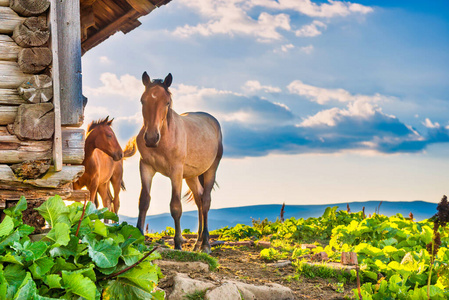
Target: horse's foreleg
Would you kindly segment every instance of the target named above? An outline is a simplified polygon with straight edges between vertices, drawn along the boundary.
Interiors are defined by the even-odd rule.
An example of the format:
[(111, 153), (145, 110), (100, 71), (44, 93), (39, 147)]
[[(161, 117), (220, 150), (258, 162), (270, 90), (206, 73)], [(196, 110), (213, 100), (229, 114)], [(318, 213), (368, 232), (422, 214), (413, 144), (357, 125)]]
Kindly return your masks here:
[(178, 168), (170, 177), (172, 185), (172, 196), (170, 204), (170, 211), (175, 224), (175, 235), (174, 239), (175, 249), (181, 250), (182, 248), (181, 246), (183, 238), (182, 237), (182, 232), (180, 223), (180, 219), (182, 214), (181, 193), (182, 185), (182, 168)]
[(195, 243), (194, 250), (195, 251), (199, 250), (202, 240), (203, 222), (202, 201), (203, 188), (200, 183), (197, 176), (196, 178), (192, 178), (186, 179), (186, 182), (190, 189), (193, 195), (196, 204), (198, 209), (198, 233), (197, 242)]
[(96, 201), (96, 196), (99, 184), (99, 180), (98, 176), (94, 176), (89, 183), (87, 187), (90, 193), (90, 201), (96, 205), (96, 207), (98, 207), (97, 204), (98, 200)]
[(151, 186), (153, 177), (155, 173), (154, 169), (151, 166), (143, 163), (141, 159), (139, 167), (140, 167), (141, 183), (142, 186), (139, 201), (139, 212), (137, 224), (137, 228), (143, 233), (145, 222), (146, 214), (148, 210), (150, 203), (151, 198), (150, 195)]
[(121, 174), (119, 175), (114, 174), (112, 178), (111, 179), (112, 186), (114, 191), (113, 204), (113, 210), (115, 214), (118, 214), (118, 211), (120, 207), (120, 200), (119, 195), (121, 187), (122, 178)]

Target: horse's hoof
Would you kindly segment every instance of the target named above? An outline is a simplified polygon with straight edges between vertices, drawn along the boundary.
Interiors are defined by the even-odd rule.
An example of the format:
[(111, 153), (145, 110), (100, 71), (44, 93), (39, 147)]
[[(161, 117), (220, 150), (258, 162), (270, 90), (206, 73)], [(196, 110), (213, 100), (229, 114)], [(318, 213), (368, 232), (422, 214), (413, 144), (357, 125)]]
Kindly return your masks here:
[(211, 250), (210, 246), (202, 246), (202, 252), (207, 254), (211, 254)]

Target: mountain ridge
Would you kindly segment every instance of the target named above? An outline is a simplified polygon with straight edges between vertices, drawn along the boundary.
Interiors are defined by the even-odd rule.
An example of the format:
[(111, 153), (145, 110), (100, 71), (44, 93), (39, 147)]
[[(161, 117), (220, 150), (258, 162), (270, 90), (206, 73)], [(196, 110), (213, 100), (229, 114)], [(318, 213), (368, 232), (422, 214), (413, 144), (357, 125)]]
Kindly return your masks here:
[[(250, 225), (253, 219), (262, 220), (266, 218), (270, 221), (274, 221), (280, 216), (281, 204), (264, 204), (262, 205), (255, 205), (225, 208), (215, 209), (211, 209), (208, 216), (209, 222), (209, 230), (213, 230), (227, 226), (232, 227), (239, 223)], [(340, 210), (345, 210), (348, 203), (352, 212), (359, 212), (364, 206), (366, 215), (373, 214), (379, 206), (380, 201), (372, 201), (331, 204), (295, 205), (285, 205), (284, 219), (293, 217), (298, 218), (320, 217), (324, 212), (325, 208), (330, 207), (338, 206)], [(390, 201), (382, 201), (379, 212), (382, 214), (389, 216), (399, 213), (407, 217), (411, 211), (415, 220), (420, 221), (432, 217), (436, 212), (437, 203), (432, 203), (418, 200), (409, 202), (401, 201), (396, 202)], [(147, 216), (145, 221), (149, 226), (149, 232), (159, 232), (163, 230), (167, 227), (174, 227), (173, 219), (169, 213), (162, 213), (162, 214)], [(196, 210), (184, 212), (181, 218), (181, 225), (183, 229), (189, 229), (194, 232), (197, 231), (198, 217), (198, 212)], [(137, 217), (124, 216), (120, 215), (120, 222), (124, 221), (132, 225), (136, 225)]]

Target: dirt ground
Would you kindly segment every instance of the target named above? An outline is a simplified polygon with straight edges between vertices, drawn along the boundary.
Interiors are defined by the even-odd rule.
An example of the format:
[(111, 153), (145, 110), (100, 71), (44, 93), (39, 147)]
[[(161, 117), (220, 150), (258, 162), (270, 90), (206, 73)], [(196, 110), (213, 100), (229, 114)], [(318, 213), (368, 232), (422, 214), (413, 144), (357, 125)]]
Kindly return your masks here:
[[(260, 249), (255, 247), (247, 247), (216, 247), (212, 248), (212, 256), (218, 259), (220, 266), (217, 270), (208, 274), (193, 271), (189, 274), (191, 278), (216, 281), (229, 280), (239, 281), (251, 284), (260, 285), (271, 282), (283, 285), (289, 287), (294, 293), (298, 299), (349, 299), (352, 295), (352, 289), (356, 288), (356, 284), (344, 284), (344, 291), (339, 291), (336, 279), (309, 278), (302, 276), (297, 279), (289, 279), (289, 276), (294, 276), (295, 272), (294, 267), (290, 266), (278, 268), (269, 265), (264, 261), (259, 258)], [(183, 245), (183, 250), (192, 250), (193, 244), (188, 243)], [(162, 270), (165, 275), (169, 275), (170, 270)]]

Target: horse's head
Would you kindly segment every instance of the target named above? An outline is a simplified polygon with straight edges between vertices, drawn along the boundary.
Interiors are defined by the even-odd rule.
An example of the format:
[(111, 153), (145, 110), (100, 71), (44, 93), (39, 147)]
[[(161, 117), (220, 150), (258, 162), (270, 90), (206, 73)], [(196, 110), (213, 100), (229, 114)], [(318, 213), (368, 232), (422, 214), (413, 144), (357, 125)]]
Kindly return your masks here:
[(105, 118), (106, 119), (91, 122), (88, 127), (88, 136), (85, 143), (94, 143), (94, 148), (97, 148), (101, 150), (111, 157), (115, 161), (120, 161), (123, 157), (123, 152), (111, 127), (113, 119), (109, 120), (109, 116)]
[(145, 71), (142, 76), (142, 80), (145, 87), (145, 90), (141, 97), (143, 120), (144, 118), (144, 139), (146, 147), (157, 147), (161, 138), (161, 130), (164, 124), (170, 122), (171, 108), (172, 102), (170, 93), (168, 89), (172, 82), (172, 75), (168, 74), (164, 80), (156, 79), (152, 81)]

